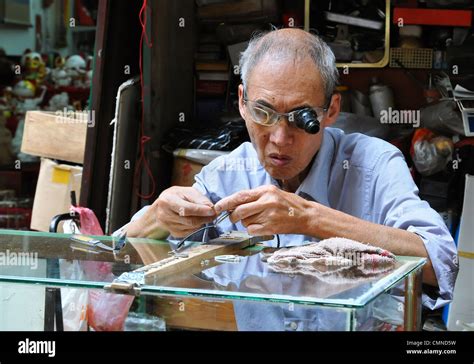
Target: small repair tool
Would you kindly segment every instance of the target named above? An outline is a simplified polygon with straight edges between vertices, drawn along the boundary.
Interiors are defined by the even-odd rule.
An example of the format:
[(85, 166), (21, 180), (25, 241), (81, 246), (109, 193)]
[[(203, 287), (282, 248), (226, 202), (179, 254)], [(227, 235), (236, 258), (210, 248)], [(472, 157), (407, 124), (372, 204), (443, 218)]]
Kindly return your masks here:
[(97, 250), (101, 250), (111, 252), (115, 249), (103, 243), (99, 240), (87, 236), (81, 235), (74, 235), (70, 237), (72, 241), (71, 248), (81, 250), (81, 247), (86, 248), (85, 251), (97, 252)]
[[(165, 285), (170, 284), (184, 275), (196, 274), (214, 266), (220, 263), (237, 263), (245, 258), (239, 256), (245, 248), (249, 248), (260, 242), (272, 240), (274, 235), (260, 236), (253, 236), (241, 231), (230, 231), (220, 235), (218, 238), (211, 239), (208, 243), (187, 246), (184, 254), (178, 253), (139, 268), (131, 272), (124, 273), (115, 281), (129, 284), (129, 287), (136, 285), (140, 286), (144, 284), (155, 285)], [(252, 253), (256, 254), (260, 250), (256, 250)]]
[(194, 235), (204, 230), (211, 228), (217, 228), (217, 225), (229, 216), (232, 212), (233, 211), (226, 211), (211, 224), (200, 228), (188, 235), (184, 238), (177, 244), (176, 249), (173, 250), (174, 253), (178, 253), (182, 248), (185, 242)]
[(127, 233), (125, 232), (119, 236), (117, 240), (114, 239), (113, 242), (113, 249), (114, 253), (118, 253), (123, 249), (126, 244), (127, 241), (126, 236), (127, 238)]

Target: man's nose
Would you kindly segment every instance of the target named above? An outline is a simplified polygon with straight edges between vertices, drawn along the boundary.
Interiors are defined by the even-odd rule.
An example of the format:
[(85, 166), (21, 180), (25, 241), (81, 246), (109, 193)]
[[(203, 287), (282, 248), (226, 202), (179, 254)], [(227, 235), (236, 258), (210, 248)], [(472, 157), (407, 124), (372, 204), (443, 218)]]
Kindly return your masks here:
[(284, 146), (292, 144), (293, 140), (293, 133), (286, 119), (280, 118), (279, 122), (271, 128), (270, 137), (270, 141), (276, 145), (280, 146)]

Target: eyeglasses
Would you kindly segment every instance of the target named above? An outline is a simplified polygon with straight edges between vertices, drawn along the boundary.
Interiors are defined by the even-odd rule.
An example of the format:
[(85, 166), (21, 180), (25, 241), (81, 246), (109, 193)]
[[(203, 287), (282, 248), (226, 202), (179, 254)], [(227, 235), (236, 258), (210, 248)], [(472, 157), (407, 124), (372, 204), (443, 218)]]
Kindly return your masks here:
[(290, 124), (296, 126), (296, 122), (303, 114), (309, 110), (314, 110), (315, 113), (319, 122), (323, 119), (324, 115), (328, 110), (329, 104), (324, 107), (309, 107), (303, 108), (286, 113), (279, 113), (271, 108), (254, 101), (249, 100), (244, 97), (244, 103), (247, 107), (252, 118), (255, 123), (265, 126), (274, 126), (279, 122), (281, 117), (286, 117)]

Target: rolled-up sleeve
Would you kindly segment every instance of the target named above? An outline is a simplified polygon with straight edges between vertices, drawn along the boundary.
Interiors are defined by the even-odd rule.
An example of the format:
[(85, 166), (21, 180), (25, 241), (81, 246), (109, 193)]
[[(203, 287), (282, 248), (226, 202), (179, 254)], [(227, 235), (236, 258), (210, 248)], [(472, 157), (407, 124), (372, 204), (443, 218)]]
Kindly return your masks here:
[[(215, 171), (217, 167), (219, 162), (215, 162), (215, 160), (203, 168), (195, 177), (195, 182), (192, 187), (194, 188), (202, 194), (215, 202), (221, 198), (217, 198), (215, 193), (211, 193), (206, 186), (214, 186), (218, 184)], [(132, 216), (131, 221), (127, 224), (118, 229), (112, 233), (112, 236), (117, 237), (123, 234), (130, 222), (137, 220), (143, 216), (146, 212), (150, 206), (148, 205), (142, 208)], [(171, 235), (169, 235), (166, 240), (170, 242), (175, 242), (181, 240)], [(200, 241), (203, 235), (207, 238), (209, 234), (197, 234), (193, 238)], [(211, 237), (216, 237), (215, 234), (211, 234)], [(220, 157), (216, 159), (223, 158), (224, 157)]]
[(457, 250), (453, 239), (442, 218), (427, 202), (420, 199), (418, 195), (419, 191), (413, 180), (402, 154), (398, 150), (382, 153), (373, 171), (372, 185), (370, 191), (367, 207), (372, 209), (372, 215), (374, 222), (385, 225), (406, 230), (415, 233), (422, 239), (437, 278), (438, 286), (435, 295), (429, 296), (425, 292), (423, 296), (423, 306), (433, 310), (441, 307), (452, 301), (454, 286), (458, 271), (458, 263)]
[(149, 207), (149, 205), (148, 205), (146, 206), (145, 206), (133, 215), (130, 222), (123, 226), (118, 229), (111, 234), (111, 236), (116, 237), (117, 237), (121, 236), (126, 229), (129, 224), (134, 221), (139, 219), (142, 215), (143, 216)]

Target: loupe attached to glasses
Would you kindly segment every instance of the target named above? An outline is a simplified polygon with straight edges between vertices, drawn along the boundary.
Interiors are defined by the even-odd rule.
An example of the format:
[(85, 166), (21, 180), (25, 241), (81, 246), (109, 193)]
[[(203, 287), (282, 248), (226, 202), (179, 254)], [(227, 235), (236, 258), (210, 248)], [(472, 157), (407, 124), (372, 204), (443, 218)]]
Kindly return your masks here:
[[(279, 113), (272, 109), (255, 101), (247, 100), (245, 89), (243, 99), (245, 103), (250, 103), (250, 109), (253, 119), (259, 124), (267, 126), (275, 125), (280, 119), (283, 116), (287, 117), (289, 122), (294, 124), (297, 128), (299, 128), (310, 134), (317, 134), (320, 130), (320, 121), (317, 113), (313, 108), (307, 107), (288, 113)], [(327, 111), (327, 108), (318, 108), (325, 112)], [(259, 113), (256, 112), (257, 109)]]
[(306, 131), (307, 133), (312, 134), (317, 134), (320, 129), (320, 122), (317, 114), (313, 109), (309, 108), (305, 108), (295, 113), (294, 118), (293, 116), (293, 121), (297, 127), (302, 129)]

